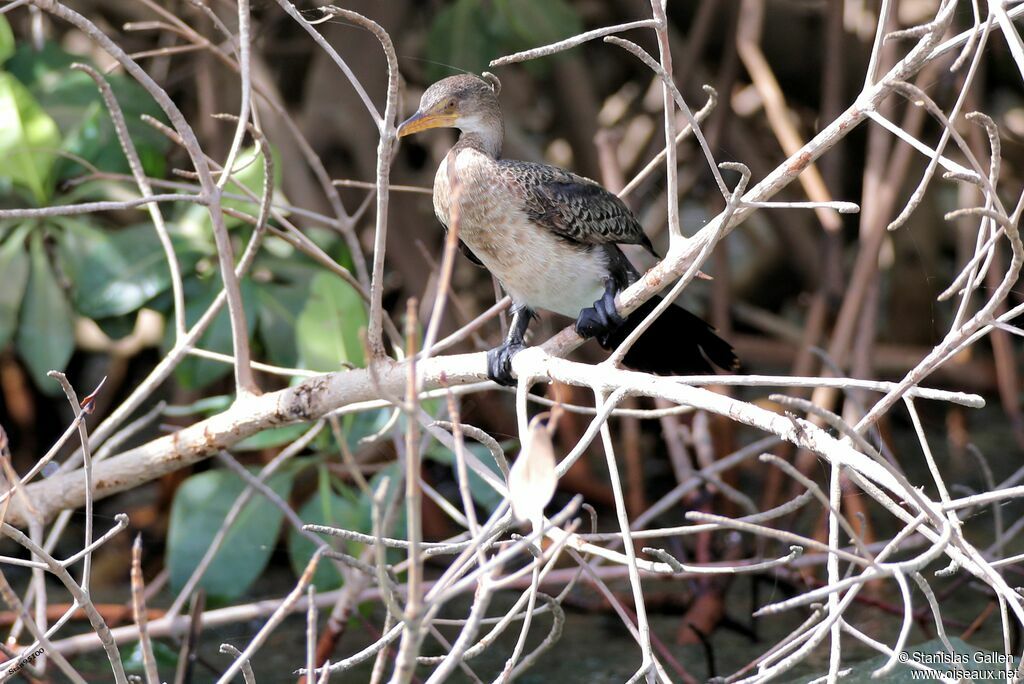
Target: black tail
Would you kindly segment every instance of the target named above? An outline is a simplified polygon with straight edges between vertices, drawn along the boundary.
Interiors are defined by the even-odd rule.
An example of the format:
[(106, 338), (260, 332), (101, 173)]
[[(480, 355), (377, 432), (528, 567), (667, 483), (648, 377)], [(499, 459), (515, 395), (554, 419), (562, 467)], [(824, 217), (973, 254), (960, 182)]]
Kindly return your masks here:
[[(636, 370), (663, 375), (713, 374), (713, 364), (731, 372), (739, 366), (739, 362), (731, 345), (716, 334), (714, 328), (697, 316), (678, 306), (672, 305), (665, 310), (633, 345), (623, 359), (624, 365)], [(614, 349), (627, 337), (662, 300), (658, 297), (654, 297), (643, 304), (627, 318), (626, 322), (608, 339), (606, 348)]]

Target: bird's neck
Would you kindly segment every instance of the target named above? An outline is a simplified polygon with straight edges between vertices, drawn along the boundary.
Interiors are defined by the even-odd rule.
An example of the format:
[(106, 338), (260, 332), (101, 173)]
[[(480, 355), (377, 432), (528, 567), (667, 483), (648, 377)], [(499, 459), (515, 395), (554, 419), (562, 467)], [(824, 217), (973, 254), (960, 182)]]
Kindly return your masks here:
[(499, 117), (475, 117), (463, 118), (459, 120), (460, 135), (457, 147), (464, 148), (471, 148), (481, 152), (494, 159), (499, 158), (502, 150), (503, 134), (503, 123)]

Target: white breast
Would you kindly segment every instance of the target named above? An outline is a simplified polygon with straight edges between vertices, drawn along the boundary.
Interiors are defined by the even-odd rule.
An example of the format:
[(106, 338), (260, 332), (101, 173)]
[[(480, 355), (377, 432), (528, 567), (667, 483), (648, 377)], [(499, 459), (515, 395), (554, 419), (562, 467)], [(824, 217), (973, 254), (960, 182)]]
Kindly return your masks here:
[(580, 248), (531, 223), (522, 208), (520, 200), (512, 188), (502, 182), (494, 161), (475, 149), (452, 150), (439, 167), (434, 182), (434, 207), (439, 219), (452, 228), (451, 205), (458, 202), (458, 235), (499, 281), (517, 304), (548, 310), (575, 318), (583, 308), (591, 306), (604, 293), (604, 280), (608, 272), (607, 257), (600, 247)]

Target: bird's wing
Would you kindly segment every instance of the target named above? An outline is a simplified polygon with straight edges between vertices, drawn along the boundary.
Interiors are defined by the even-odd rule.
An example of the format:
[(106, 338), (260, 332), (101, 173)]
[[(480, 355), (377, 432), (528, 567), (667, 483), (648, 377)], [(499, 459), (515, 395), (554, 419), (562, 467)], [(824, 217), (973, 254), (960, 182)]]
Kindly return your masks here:
[(654, 253), (649, 239), (632, 213), (619, 198), (594, 181), (553, 166), (513, 160), (499, 160), (498, 165), (509, 184), (521, 190), (525, 210), (530, 220), (565, 239), (582, 244), (639, 244)]
[(459, 249), (465, 257), (466, 257), (477, 266), (484, 267), (483, 263), (471, 250), (466, 244), (465, 242), (460, 239), (459, 242)]

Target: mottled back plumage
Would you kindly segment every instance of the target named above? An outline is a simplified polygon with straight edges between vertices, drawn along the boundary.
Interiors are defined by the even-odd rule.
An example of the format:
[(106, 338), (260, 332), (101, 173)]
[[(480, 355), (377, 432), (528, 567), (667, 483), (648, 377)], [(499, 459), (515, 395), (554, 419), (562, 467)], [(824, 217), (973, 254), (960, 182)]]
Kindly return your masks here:
[(517, 160), (499, 159), (498, 166), (508, 183), (518, 187), (521, 191), (526, 212), (532, 221), (562, 238), (584, 244), (638, 244), (654, 254), (653, 246), (633, 214), (619, 198), (594, 181), (554, 166)]

